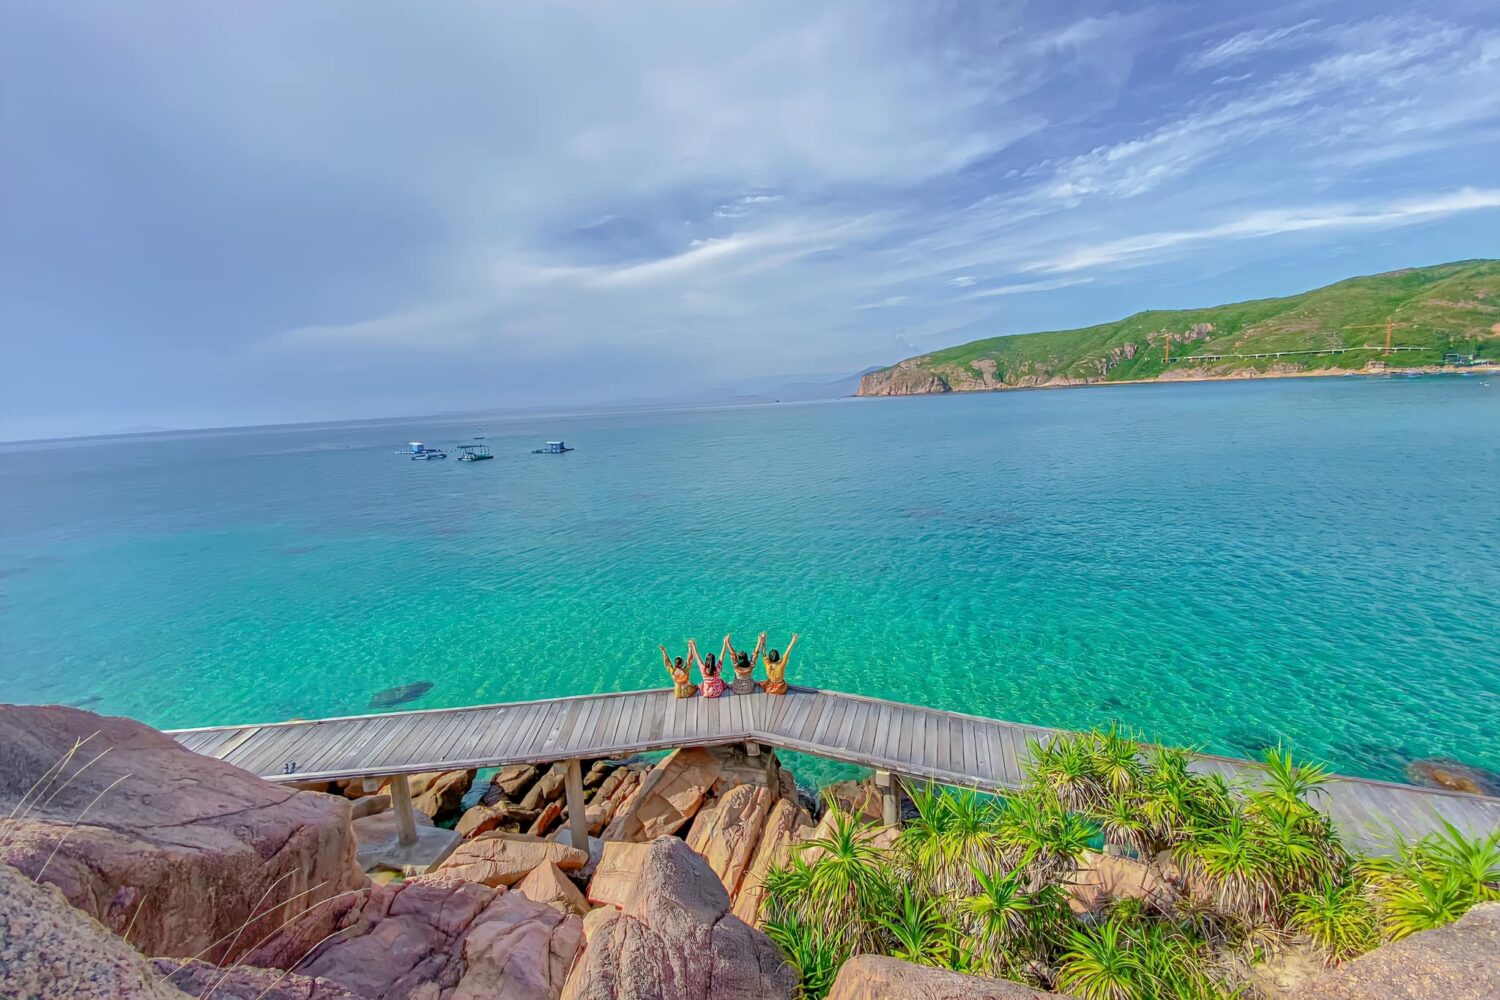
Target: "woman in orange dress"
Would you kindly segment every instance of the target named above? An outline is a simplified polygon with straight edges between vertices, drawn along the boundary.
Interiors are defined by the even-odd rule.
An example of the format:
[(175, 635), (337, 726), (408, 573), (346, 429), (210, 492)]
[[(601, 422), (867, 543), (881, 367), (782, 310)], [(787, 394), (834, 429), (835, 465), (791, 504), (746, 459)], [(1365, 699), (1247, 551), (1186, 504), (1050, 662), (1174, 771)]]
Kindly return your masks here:
[[(784, 653), (772, 648), (765, 654), (764, 663), (767, 680), (760, 685), (766, 694), (783, 695), (789, 690), (785, 678), (785, 670), (793, 648), (799, 635), (794, 632)], [(761, 634), (761, 646), (764, 646), (765, 634)]]
[(689, 658), (686, 664), (683, 657), (671, 658), (663, 645), (659, 645), (665, 667), (673, 680), (675, 697), (679, 699), (692, 697), (697, 691), (697, 686), (691, 683), (690, 661), (697, 654), (694, 640), (689, 640), (688, 645)]

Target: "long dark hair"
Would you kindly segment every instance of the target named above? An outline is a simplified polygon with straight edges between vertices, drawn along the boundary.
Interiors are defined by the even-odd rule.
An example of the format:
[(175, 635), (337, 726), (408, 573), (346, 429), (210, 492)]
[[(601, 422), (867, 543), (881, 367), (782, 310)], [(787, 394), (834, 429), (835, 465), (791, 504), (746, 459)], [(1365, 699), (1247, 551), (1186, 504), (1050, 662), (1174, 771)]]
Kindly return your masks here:
[(716, 676), (721, 670), (721, 666), (718, 662), (715, 654), (709, 653), (704, 657), (702, 665), (703, 671), (707, 676)]

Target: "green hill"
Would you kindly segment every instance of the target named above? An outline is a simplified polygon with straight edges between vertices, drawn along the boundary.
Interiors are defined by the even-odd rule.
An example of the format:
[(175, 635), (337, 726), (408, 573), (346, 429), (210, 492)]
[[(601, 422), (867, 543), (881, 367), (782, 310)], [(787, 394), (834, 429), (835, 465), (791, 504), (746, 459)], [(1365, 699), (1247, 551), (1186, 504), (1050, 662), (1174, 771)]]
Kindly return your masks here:
[[(1492, 359), (1500, 352), (1500, 260), (1473, 260), (1354, 278), (1291, 297), (1250, 301), (1202, 309), (1142, 312), (1116, 322), (1080, 329), (989, 338), (919, 356), (865, 376), (858, 395), (894, 395), (1135, 381), (1359, 371), (1374, 367), (1415, 368), (1441, 366), (1448, 351)], [(1386, 322), (1391, 322), (1394, 351), (1385, 357)]]

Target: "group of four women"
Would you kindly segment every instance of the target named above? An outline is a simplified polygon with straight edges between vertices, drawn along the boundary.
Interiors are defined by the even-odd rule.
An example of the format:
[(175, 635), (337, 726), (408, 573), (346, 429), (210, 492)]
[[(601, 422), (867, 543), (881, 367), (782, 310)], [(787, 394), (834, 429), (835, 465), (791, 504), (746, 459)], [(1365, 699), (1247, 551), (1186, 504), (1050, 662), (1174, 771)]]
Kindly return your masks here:
[[(719, 698), (727, 689), (736, 694), (750, 694), (758, 688), (768, 694), (781, 695), (787, 692), (788, 686), (785, 680), (786, 665), (798, 636), (793, 634), (784, 653), (776, 649), (766, 650), (766, 633), (761, 632), (753, 654), (735, 650), (729, 634), (725, 636), (720, 654), (710, 653), (701, 658), (694, 639), (687, 640), (687, 656), (672, 658), (664, 646), (659, 646), (665, 667), (673, 679), (675, 697), (688, 698), (698, 693), (707, 698)], [(756, 661), (761, 658), (764, 650), (763, 663), (767, 679), (759, 684), (753, 678)], [(732, 667), (736, 679), (727, 685), (721, 675), (726, 663)], [(702, 686), (691, 683), (691, 671), (696, 665), (702, 678)]]

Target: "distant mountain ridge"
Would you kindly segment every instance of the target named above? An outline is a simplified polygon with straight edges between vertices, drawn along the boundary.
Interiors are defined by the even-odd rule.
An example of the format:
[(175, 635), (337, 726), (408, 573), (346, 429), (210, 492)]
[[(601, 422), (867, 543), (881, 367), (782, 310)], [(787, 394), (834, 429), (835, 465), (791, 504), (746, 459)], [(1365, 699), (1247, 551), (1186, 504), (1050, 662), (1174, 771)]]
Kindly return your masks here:
[[(1141, 312), (1119, 321), (1073, 330), (1011, 335), (980, 340), (907, 359), (861, 378), (859, 396), (900, 395), (1159, 380), (1181, 380), (1347, 372), (1376, 369), (1441, 367), (1448, 352), (1493, 358), (1500, 343), (1500, 260), (1471, 260), (1352, 278), (1294, 296), (1243, 302), (1202, 309)], [(1393, 354), (1385, 355), (1386, 322), (1392, 323)]]

